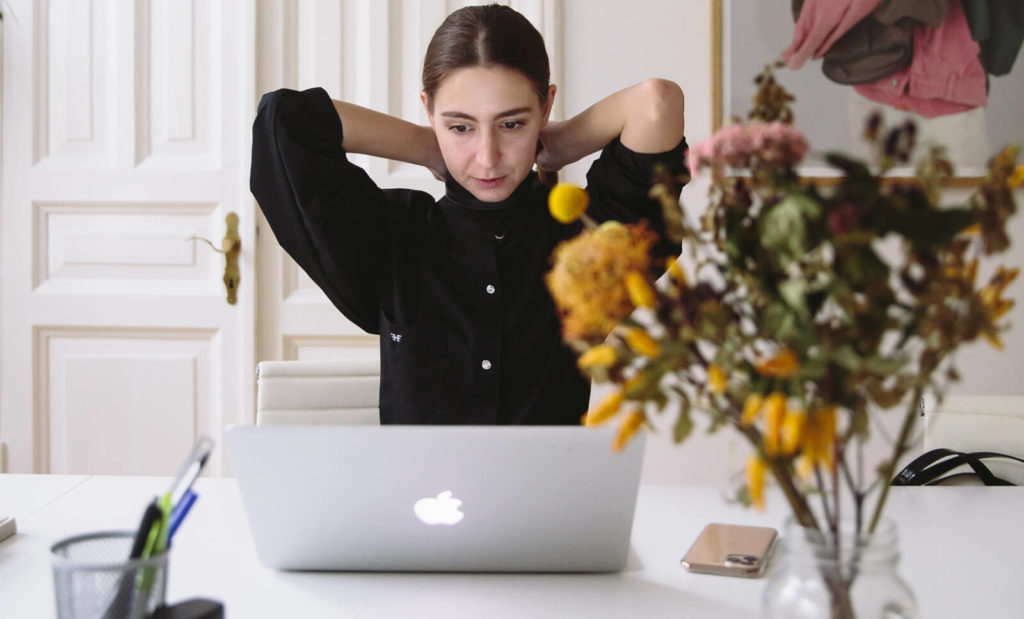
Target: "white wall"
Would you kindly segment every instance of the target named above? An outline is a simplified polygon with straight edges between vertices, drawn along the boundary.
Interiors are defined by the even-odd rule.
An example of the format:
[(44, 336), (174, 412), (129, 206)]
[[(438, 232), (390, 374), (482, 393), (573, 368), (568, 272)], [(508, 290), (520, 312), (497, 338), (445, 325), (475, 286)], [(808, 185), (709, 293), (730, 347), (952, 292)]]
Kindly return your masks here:
[[(627, 4), (617, 0), (564, 0), (564, 20), (563, 83), (558, 85), (565, 116), (570, 116), (611, 92), (647, 77), (663, 77), (679, 82), (686, 95), (686, 137), (691, 145), (709, 137), (711, 129), (711, 0), (635, 0)], [(676, 481), (722, 483), (741, 466), (750, 450), (730, 428), (711, 436), (696, 431), (685, 444), (676, 447), (667, 436), (667, 430), (649, 438), (644, 477), (648, 483)], [(952, 387), (953, 394), (1024, 394), (1022, 363), (1024, 359), (1024, 305), (1018, 305), (1008, 318), (1018, 326), (1003, 337), (1006, 348), (1000, 352), (983, 343), (964, 350), (957, 359), (963, 379)], [(1024, 217), (1018, 216), (1011, 222), (1011, 237), (1019, 242), (999, 261), (1010, 266), (1024, 266)], [(706, 203), (707, 183), (698, 181), (685, 188), (682, 199), (689, 214), (701, 213)], [(875, 429), (876, 443), (871, 453), (880, 454), (886, 451), (883, 435), (895, 436), (899, 416), (895, 411), (884, 420), (882, 431)], [(589, 159), (568, 168), (563, 174), (564, 179), (582, 184)], [(1013, 285), (1008, 296), (1023, 297), (1024, 280)], [(964, 190), (951, 190), (945, 198), (949, 201), (963, 200)], [(594, 391), (594, 400), (608, 391), (600, 385)], [(1024, 204), (1024, 192), (1017, 192), (1018, 204)]]

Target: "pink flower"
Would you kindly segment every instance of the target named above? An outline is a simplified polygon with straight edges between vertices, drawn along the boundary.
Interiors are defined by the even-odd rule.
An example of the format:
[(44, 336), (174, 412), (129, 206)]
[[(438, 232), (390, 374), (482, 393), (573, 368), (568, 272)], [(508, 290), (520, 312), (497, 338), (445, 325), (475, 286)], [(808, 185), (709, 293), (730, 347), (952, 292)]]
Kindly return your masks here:
[(776, 122), (770, 123), (752, 122), (747, 124), (730, 125), (719, 130), (709, 139), (698, 144), (690, 150), (689, 159), (691, 174), (708, 167), (719, 170), (725, 167), (736, 169), (747, 168), (759, 165), (792, 167), (802, 160), (808, 149), (808, 145), (803, 135), (792, 125)]

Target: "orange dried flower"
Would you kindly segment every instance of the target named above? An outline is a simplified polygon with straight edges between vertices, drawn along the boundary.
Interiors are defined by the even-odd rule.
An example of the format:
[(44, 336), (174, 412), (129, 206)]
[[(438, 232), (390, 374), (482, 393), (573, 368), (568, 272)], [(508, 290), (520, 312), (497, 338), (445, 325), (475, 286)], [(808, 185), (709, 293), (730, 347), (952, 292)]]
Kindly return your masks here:
[(751, 393), (745, 400), (740, 423), (741, 426), (748, 427), (754, 423), (760, 414), (764, 400), (763, 396), (758, 393)]
[(637, 354), (648, 357), (656, 357), (660, 352), (660, 346), (656, 340), (642, 328), (638, 327), (627, 329), (625, 339), (630, 348), (634, 350)]
[(786, 410), (786, 395), (780, 392), (775, 392), (768, 396), (764, 406), (764, 444), (766, 455), (773, 456), (780, 454), (782, 424)]
[(748, 458), (746, 465), (746, 478), (748, 491), (753, 505), (760, 511), (765, 510), (764, 493), (764, 486), (765, 474), (767, 470), (767, 463), (757, 455), (753, 455)]
[(717, 364), (710, 364), (708, 367), (708, 389), (713, 393), (720, 393), (724, 392), (727, 384), (727, 380), (724, 370)]
[(654, 291), (642, 274), (636, 271), (631, 271), (626, 274), (626, 284), (630, 299), (634, 305), (638, 307), (649, 308), (653, 307), (655, 302), (656, 296)]
[(613, 442), (612, 449), (617, 452), (622, 451), (642, 425), (645, 419), (644, 412), (640, 409), (636, 409), (627, 414), (622, 421)]
[(760, 375), (778, 378), (789, 378), (799, 367), (799, 361), (796, 355), (792, 350), (785, 349), (772, 357), (760, 360), (755, 365), (755, 369)]
[(672, 256), (666, 260), (666, 269), (672, 279), (676, 281), (679, 285), (684, 287), (688, 285), (687, 279), (685, 274), (678, 262), (678, 257)]
[(607, 344), (602, 344), (589, 349), (579, 357), (577, 364), (580, 369), (586, 369), (592, 367), (608, 367), (612, 365), (616, 362), (618, 357), (617, 352), (614, 346)]
[(616, 222), (608, 222), (593, 230), (589, 230), (570, 240), (563, 242), (555, 249), (553, 267), (546, 276), (546, 282), (562, 318), (564, 339), (602, 339), (626, 316), (635, 309), (626, 285), (626, 274), (633, 271), (646, 272), (649, 267), (649, 251), (656, 239), (656, 235), (641, 224), (622, 225)]
[(616, 415), (619, 411), (624, 400), (624, 392), (620, 389), (606, 396), (592, 409), (585, 415), (585, 426), (592, 426), (600, 425)]

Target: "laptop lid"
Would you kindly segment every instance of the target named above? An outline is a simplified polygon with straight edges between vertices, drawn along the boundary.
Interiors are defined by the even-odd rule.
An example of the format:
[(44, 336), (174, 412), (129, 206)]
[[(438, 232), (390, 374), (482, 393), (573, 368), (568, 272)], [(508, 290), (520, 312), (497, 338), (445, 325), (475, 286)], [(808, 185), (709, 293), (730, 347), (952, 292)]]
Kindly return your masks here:
[(227, 429), (225, 442), (261, 562), (268, 567), (291, 570), (562, 572), (621, 570), (626, 563), (644, 448), (642, 433), (620, 454), (610, 450), (614, 429), (565, 426), (240, 426)]

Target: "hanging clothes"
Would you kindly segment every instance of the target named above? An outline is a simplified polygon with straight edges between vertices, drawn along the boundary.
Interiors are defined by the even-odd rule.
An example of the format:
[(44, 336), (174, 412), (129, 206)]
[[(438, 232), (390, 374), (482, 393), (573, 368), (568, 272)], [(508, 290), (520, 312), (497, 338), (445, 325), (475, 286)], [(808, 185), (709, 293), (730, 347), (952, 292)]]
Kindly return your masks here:
[(850, 85), (874, 82), (909, 66), (913, 57), (913, 29), (923, 24), (933, 27), (939, 26), (946, 16), (949, 0), (884, 0), (871, 13), (839, 39), (823, 56), (822, 71), (829, 79), (837, 83)]
[(790, 69), (797, 70), (809, 59), (820, 59), (838, 40), (879, 5), (882, 0), (804, 0), (801, 5), (794, 1), (794, 15), (799, 15), (796, 21), (793, 38), (790, 46), (782, 52), (782, 58)]
[(987, 73), (997, 76), (1005, 75), (1010, 72), (1024, 40), (1024, 2), (1020, 0), (963, 0), (963, 6), (973, 39), (980, 45), (980, 60)]
[(987, 104), (986, 73), (978, 57), (979, 47), (972, 37), (961, 2), (957, 0), (951, 0), (946, 18), (938, 28), (920, 27), (914, 29), (914, 58), (907, 68), (872, 83), (854, 86), (858, 93), (874, 101), (887, 104), (899, 109), (913, 111), (927, 118), (963, 112)]

